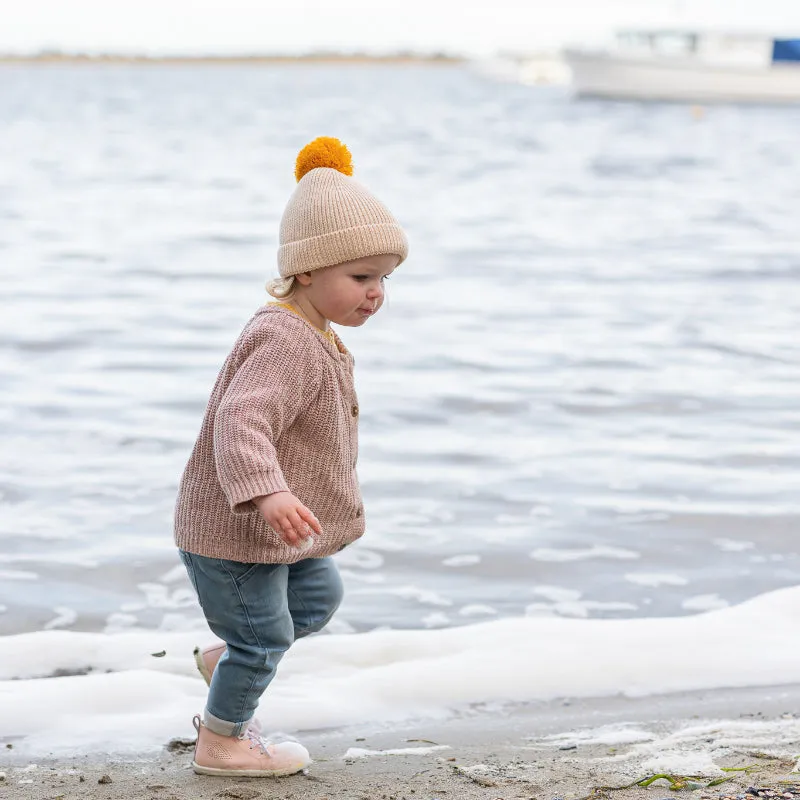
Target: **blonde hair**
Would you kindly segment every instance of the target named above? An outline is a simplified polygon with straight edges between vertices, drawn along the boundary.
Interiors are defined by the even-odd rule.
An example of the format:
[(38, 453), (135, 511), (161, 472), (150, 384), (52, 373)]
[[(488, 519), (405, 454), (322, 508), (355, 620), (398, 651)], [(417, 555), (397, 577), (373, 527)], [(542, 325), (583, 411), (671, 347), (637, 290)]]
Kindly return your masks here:
[(266, 289), (269, 294), (276, 299), (281, 300), (285, 300), (292, 296), (296, 289), (294, 276), (274, 278), (266, 283)]

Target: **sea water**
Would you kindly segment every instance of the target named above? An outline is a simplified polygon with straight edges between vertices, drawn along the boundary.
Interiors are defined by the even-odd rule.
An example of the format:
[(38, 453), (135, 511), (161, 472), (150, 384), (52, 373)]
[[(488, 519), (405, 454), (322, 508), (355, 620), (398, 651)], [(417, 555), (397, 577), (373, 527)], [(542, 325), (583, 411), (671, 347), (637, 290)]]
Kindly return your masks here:
[[(356, 175), (384, 199), (409, 232), (411, 256), (389, 280), (387, 304), (363, 329), (339, 331), (354, 356), (362, 416), (359, 470), (367, 511), (367, 536), (337, 556), (348, 594), (330, 629), (350, 645), (352, 633), (440, 635), (443, 629), (502, 631), (505, 625), (545, 624), (558, 633), (577, 621), (637, 626), (650, 619), (690, 620), (799, 583), (796, 535), (800, 504), (799, 187), (796, 151), (800, 109), (577, 102), (566, 90), (497, 83), (464, 67), (4, 67), (0, 76), (0, 271), (3, 300), (0, 327), (0, 660), (15, 678), (93, 665), (79, 638), (60, 639), (61, 664), (48, 638), (67, 631), (94, 634), (97, 655), (126, 635), (203, 639), (205, 625), (170, 539), (174, 495), (217, 372), (245, 321), (267, 297), (262, 284), (274, 275), (278, 221), (292, 187), (296, 150), (317, 135), (338, 135), (354, 153)], [(15, 633), (32, 637), (41, 658), (17, 662)]]

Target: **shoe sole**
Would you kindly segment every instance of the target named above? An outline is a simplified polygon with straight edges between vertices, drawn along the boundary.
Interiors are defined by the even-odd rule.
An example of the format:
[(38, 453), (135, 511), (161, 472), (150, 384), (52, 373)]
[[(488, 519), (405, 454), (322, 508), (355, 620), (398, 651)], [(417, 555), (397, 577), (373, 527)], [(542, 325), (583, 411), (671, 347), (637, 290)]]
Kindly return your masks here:
[(302, 764), (281, 770), (268, 771), (258, 770), (234, 770), (230, 769), (206, 767), (199, 765), (193, 760), (192, 767), (195, 773), (204, 775), (228, 777), (228, 776), (245, 777), (280, 777), (292, 775), (305, 769), (308, 765)]
[(199, 647), (195, 647), (193, 652), (194, 658), (197, 668), (207, 685), (210, 685), (212, 677), (207, 668), (203, 659), (201, 650)]

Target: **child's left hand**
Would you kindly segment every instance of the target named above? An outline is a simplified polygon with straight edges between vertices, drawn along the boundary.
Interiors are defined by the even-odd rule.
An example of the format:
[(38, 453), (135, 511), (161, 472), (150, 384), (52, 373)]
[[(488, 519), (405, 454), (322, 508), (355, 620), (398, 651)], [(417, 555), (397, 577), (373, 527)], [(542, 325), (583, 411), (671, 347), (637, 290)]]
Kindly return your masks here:
[(285, 543), (294, 548), (307, 549), (310, 545), (314, 534), (320, 535), (322, 531), (321, 524), (314, 514), (296, 497), (290, 491), (282, 491), (252, 499), (253, 503), (257, 506), (265, 520), (280, 536)]

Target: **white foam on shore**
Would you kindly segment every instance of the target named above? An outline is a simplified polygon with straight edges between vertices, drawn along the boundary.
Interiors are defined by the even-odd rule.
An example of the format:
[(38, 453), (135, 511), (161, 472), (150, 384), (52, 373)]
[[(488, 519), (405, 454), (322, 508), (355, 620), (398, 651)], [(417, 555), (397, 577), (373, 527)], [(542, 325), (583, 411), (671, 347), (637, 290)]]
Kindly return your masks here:
[(665, 727), (662, 722), (658, 727), (637, 725), (615, 724), (593, 729), (551, 735), (533, 743), (532, 747), (577, 748), (577, 756), (581, 758), (581, 748), (593, 745), (615, 746), (607, 756), (593, 759), (604, 772), (615, 770), (630, 777), (661, 773), (713, 777), (725, 774), (720, 765), (721, 760), (733, 753), (749, 754), (757, 752), (780, 758), (792, 758), (800, 741), (800, 720), (793, 717), (771, 720), (709, 720), (673, 723)]
[(436, 745), (427, 747), (399, 748), (384, 750), (374, 750), (359, 748), (349, 748), (342, 757), (344, 760), (377, 756), (398, 755), (426, 755), (443, 750), (450, 749), (449, 745)]
[[(800, 610), (800, 586), (764, 594), (740, 605), (686, 617), (621, 619), (507, 618), (454, 628), (410, 631), (382, 630), (363, 634), (318, 636), (298, 642), (281, 664), (279, 677), (265, 696), (258, 714), (268, 727), (294, 731), (355, 724), (442, 717), (467, 704), (623, 695), (637, 696), (723, 687), (763, 686), (795, 683), (800, 672), (800, 642), (792, 635)], [(191, 716), (203, 708), (206, 688), (194, 670), (191, 651), (198, 634), (151, 631), (98, 634), (53, 630), (0, 638), (0, 740), (15, 740), (17, 752), (62, 754), (95, 750), (141, 752), (158, 748), (174, 736), (192, 735)], [(76, 671), (91, 667), (91, 674), (48, 678), (57, 671)]]

